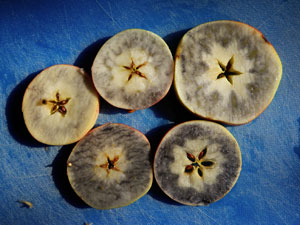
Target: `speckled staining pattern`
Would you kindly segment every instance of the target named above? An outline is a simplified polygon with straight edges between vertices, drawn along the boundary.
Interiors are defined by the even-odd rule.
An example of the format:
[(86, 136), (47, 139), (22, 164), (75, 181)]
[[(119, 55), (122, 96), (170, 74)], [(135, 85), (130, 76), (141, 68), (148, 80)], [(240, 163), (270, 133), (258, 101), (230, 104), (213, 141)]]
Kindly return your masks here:
[[(22, 109), (26, 125), (30, 133), (39, 141), (47, 144), (60, 145), (73, 143), (79, 139), (92, 128), (97, 118), (99, 110), (99, 102), (98, 95), (93, 86), (91, 78), (77, 67), (69, 65), (56, 65), (48, 68), (35, 77), (28, 87), (24, 95)], [(56, 99), (58, 92), (61, 99), (69, 99), (67, 104), (65, 106), (67, 113), (63, 116), (59, 113), (50, 114), (53, 107), (53, 104), (44, 104), (46, 100), (51, 100)]]
[[(255, 118), (257, 114), (261, 113), (273, 98), (281, 78), (281, 65), (279, 57), (272, 46), (260, 32), (249, 26), (241, 23), (230, 21), (218, 21), (201, 25), (187, 32), (181, 42), (181, 46), (177, 53), (175, 78), (175, 82), (177, 87), (179, 96), (190, 110), (202, 116), (213, 119), (235, 124), (244, 123)], [(241, 72), (241, 75), (232, 77), (233, 81), (233, 86), (224, 79), (216, 85), (217, 76), (220, 74), (218, 59), (225, 65), (232, 56), (234, 56), (235, 61), (234, 68)]]
[[(204, 121), (190, 121), (177, 126), (170, 131), (164, 138), (159, 147), (155, 156), (154, 169), (155, 177), (162, 190), (173, 199), (184, 204), (191, 205), (205, 205), (216, 201), (223, 197), (226, 193), (230, 191), (238, 178), (241, 168), (241, 154), (237, 143), (233, 136), (229, 135), (225, 128), (220, 125)], [(190, 140), (195, 140), (200, 139), (206, 142), (208, 150), (211, 144), (219, 146), (217, 150), (222, 154), (225, 159), (222, 164), (220, 169), (221, 173), (217, 177), (214, 184), (207, 184), (204, 178), (201, 190), (194, 187), (181, 187), (178, 185), (179, 181), (179, 176), (186, 176), (184, 166), (182, 169), (182, 175), (175, 174), (171, 172), (171, 167), (175, 160), (174, 151), (173, 151), (176, 146), (182, 147), (182, 151), (185, 151), (184, 145)], [(219, 164), (218, 160), (215, 164)]]
[[(108, 124), (100, 127), (96, 128), (77, 144), (71, 154), (68, 160), (71, 166), (68, 167), (68, 176), (71, 184), (76, 192), (86, 203), (92, 207), (100, 209), (105, 209), (119, 207), (127, 205), (133, 202), (145, 194), (151, 186), (153, 178), (152, 171), (152, 167), (150, 161), (150, 145), (145, 136), (133, 129), (121, 124)], [(97, 161), (99, 154), (108, 149), (107, 146), (113, 146), (108, 154), (113, 154), (114, 149), (117, 147), (122, 149), (122, 154), (118, 157), (126, 157), (126, 169), (115, 173), (123, 173), (123, 178), (116, 180), (110, 180), (109, 173), (102, 181), (96, 173), (106, 171), (102, 168), (99, 168)]]
[[(157, 102), (166, 94), (170, 87), (173, 79), (173, 68), (174, 64), (172, 55), (168, 47), (160, 37), (148, 31), (136, 29), (129, 29), (131, 30), (126, 30), (114, 36), (104, 44), (98, 53), (93, 64), (92, 73), (93, 71), (93, 79), (96, 87), (101, 96), (114, 106), (127, 109), (140, 109), (149, 107)], [(141, 82), (147, 82), (147, 86), (144, 91), (126, 92), (126, 83), (120, 87), (115, 86), (113, 80), (116, 79), (120, 79), (121, 74), (116, 74), (114, 71), (115, 68), (120, 68), (130, 65), (132, 58), (129, 57), (125, 65), (121, 65), (116, 62), (116, 58), (125, 52), (133, 52), (132, 55), (135, 55), (134, 51), (144, 52), (147, 56), (147, 60), (139, 63), (145, 63), (152, 68), (154, 74), (152, 78), (145, 73), (147, 79), (141, 78)]]

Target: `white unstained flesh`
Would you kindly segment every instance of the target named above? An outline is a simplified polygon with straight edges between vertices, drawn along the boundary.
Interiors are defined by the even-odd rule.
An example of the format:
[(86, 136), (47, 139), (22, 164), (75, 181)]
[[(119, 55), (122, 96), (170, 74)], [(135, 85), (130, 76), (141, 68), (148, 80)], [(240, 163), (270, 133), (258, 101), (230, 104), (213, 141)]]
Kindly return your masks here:
[[(117, 34), (107, 41), (99, 51), (93, 63), (92, 70), (93, 80), (96, 88), (102, 97), (111, 104), (117, 107), (127, 109), (140, 109), (147, 108), (161, 100), (167, 93), (171, 85), (173, 78), (173, 60), (172, 55), (167, 45), (160, 37), (153, 33), (145, 30), (135, 29), (130, 29)], [(129, 69), (133, 64), (143, 76), (140, 76)]]
[(201, 150), (202, 150), (208, 145), (208, 141), (202, 138), (194, 140), (188, 140), (183, 147), (179, 146), (175, 146), (173, 150), (174, 162), (170, 166), (171, 172), (179, 176), (178, 181), (178, 186), (185, 188), (189, 188), (188, 187), (196, 189), (198, 191), (205, 191), (205, 185), (211, 185), (215, 183), (218, 175), (222, 174), (224, 169), (223, 170), (222, 164), (227, 161), (222, 154), (217, 150), (221, 146), (217, 144), (210, 144), (210, 145), (205, 158), (217, 162), (212, 168), (208, 168), (203, 170), (203, 176), (201, 179), (198, 174), (196, 170), (190, 174), (187, 174), (184, 172), (185, 166), (191, 164), (191, 161), (187, 157), (187, 152), (193, 154), (194, 156), (198, 156)]
[[(79, 68), (68, 65), (56, 65), (46, 69), (36, 76), (27, 89), (24, 95), (22, 107), (23, 114), (26, 126), (34, 138), (43, 143), (51, 145), (63, 145), (72, 143), (77, 141), (87, 133), (92, 128), (96, 121), (99, 111), (99, 101), (97, 93), (93, 86), (91, 79)], [(56, 110), (56, 112), (52, 112), (54, 104), (49, 101), (57, 101), (57, 93), (59, 96), (59, 101), (67, 100), (67, 103), (63, 105), (67, 112), (64, 114)]]
[[(203, 24), (191, 30), (184, 35), (178, 48), (175, 64), (175, 86), (180, 100), (186, 107), (196, 114), (209, 119), (220, 121), (231, 124), (241, 124), (249, 122), (258, 116), (267, 106), (273, 98), (280, 82), (282, 71), (280, 59), (271, 44), (264, 38), (262, 34), (255, 29), (245, 24), (231, 21), (217, 21)], [(233, 64), (233, 69), (239, 72), (239, 75), (229, 76), (233, 83), (231, 83), (224, 77), (218, 79), (218, 75), (223, 72), (219, 63), (226, 65), (233, 56), (234, 61)]]

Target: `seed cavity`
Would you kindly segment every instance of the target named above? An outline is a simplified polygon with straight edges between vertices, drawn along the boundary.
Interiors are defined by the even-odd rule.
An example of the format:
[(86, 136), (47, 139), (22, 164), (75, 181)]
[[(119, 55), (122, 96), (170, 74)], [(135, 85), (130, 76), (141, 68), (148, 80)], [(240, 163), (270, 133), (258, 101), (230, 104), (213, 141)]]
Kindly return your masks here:
[(201, 165), (206, 166), (204, 167), (209, 167), (215, 164), (214, 163), (213, 161), (203, 161), (202, 163), (201, 161)]
[(109, 174), (111, 170), (117, 171), (121, 171), (120, 170), (117, 166), (117, 163), (119, 159), (119, 156), (115, 156), (113, 160), (111, 160), (109, 156), (106, 156), (107, 160), (104, 164), (99, 165), (100, 168), (102, 168), (106, 169), (107, 174)]
[(59, 92), (57, 92), (55, 96), (57, 97), (55, 98), (57, 99), (53, 100), (42, 99), (42, 104), (46, 105), (48, 104), (52, 105), (50, 112), (50, 115), (52, 115), (58, 112), (63, 116), (65, 116), (67, 112), (65, 105), (69, 102), (70, 98), (62, 99), (61, 101)]
[(198, 173), (201, 178), (203, 175), (203, 173), (201, 169), (199, 167), (198, 169)]
[(232, 76), (242, 75), (242, 72), (238, 71), (233, 68), (234, 60), (234, 54), (227, 63), (226, 66), (221, 62), (218, 60), (219, 67), (220, 67), (222, 71), (217, 77), (217, 79), (226, 78), (228, 82), (232, 85), (233, 85), (233, 81)]
[(215, 163), (213, 160), (207, 159), (206, 160), (207, 151), (207, 147), (206, 147), (198, 154), (198, 158), (196, 160), (196, 157), (191, 153), (187, 152), (187, 157), (192, 163), (188, 165), (185, 166), (185, 173), (191, 174), (193, 171), (197, 170), (198, 175), (202, 178), (204, 174), (205, 169), (209, 169), (214, 167)]
[(128, 76), (128, 81), (130, 81), (134, 74), (138, 75), (138, 76), (143, 78), (146, 79), (147, 79), (146, 75), (138, 70), (140, 69), (140, 68), (146, 65), (146, 62), (143, 63), (137, 66), (135, 64), (132, 58), (131, 61), (131, 65), (129, 66), (123, 66), (124, 69), (125, 67), (125, 69), (130, 71), (129, 78)]

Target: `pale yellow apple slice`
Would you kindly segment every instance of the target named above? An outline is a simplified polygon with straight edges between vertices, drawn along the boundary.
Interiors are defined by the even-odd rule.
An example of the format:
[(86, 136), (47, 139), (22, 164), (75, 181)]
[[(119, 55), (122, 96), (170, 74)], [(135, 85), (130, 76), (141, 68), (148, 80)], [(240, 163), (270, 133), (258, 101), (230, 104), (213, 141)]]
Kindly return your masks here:
[(23, 98), (22, 109), (25, 123), (29, 131), (34, 138), (40, 142), (50, 145), (63, 145), (73, 143), (82, 138), (94, 125), (97, 119), (99, 112), (99, 98), (90, 77), (81, 69), (77, 67), (69, 65), (54, 65), (44, 70), (34, 78), (26, 90)]
[(204, 118), (235, 125), (246, 123), (256, 118), (269, 105), (273, 98), (278, 87), (282, 73), (282, 68), (280, 59), (273, 47), (259, 31), (252, 27), (243, 23), (232, 21), (216, 21), (200, 25), (192, 29), (185, 34), (180, 43), (177, 50), (175, 62), (175, 88), (180, 101), (192, 112)]
[(130, 29), (121, 32), (109, 39), (100, 49), (94, 61), (92, 68), (92, 75), (95, 86), (101, 96), (108, 102), (116, 107), (130, 110), (134, 110), (147, 108), (153, 105), (162, 99), (167, 93), (172, 83), (174, 66), (172, 54), (164, 40), (157, 35), (149, 31), (138, 29)]
[(238, 179), (241, 169), (242, 162), (240, 150), (237, 142), (230, 132), (222, 126), (213, 122), (196, 120), (182, 123), (176, 126), (169, 131), (162, 140), (156, 152), (154, 160), (154, 173), (156, 181), (162, 190), (172, 199), (180, 203), (188, 205), (206, 205), (214, 202), (224, 197), (232, 188)]
[(147, 193), (151, 186), (153, 179), (152, 166), (150, 158), (150, 144), (146, 137), (140, 132), (126, 125), (109, 123), (94, 129), (81, 140), (74, 148), (67, 162), (67, 172), (70, 183), (77, 195), (90, 206), (97, 209), (107, 209), (116, 208), (128, 205), (137, 200)]

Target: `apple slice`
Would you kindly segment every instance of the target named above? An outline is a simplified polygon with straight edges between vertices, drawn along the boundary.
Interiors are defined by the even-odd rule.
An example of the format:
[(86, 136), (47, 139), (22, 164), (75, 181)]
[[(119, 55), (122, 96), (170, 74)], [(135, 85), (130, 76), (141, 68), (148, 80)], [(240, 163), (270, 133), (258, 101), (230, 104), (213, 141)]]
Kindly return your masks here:
[(95, 86), (101, 96), (113, 106), (129, 110), (145, 109), (153, 105), (162, 99), (167, 93), (172, 83), (174, 71), (174, 64), (172, 55), (167, 45), (162, 38), (149, 31), (138, 29), (130, 29), (121, 32), (109, 39), (100, 49), (94, 61), (92, 68), (92, 75)]
[(94, 125), (97, 119), (99, 112), (99, 97), (89, 76), (81, 69), (77, 67), (69, 65), (54, 65), (44, 70), (34, 78), (26, 90), (23, 99), (22, 108), (24, 120), (28, 130), (34, 138), (40, 142), (50, 145), (64, 145), (76, 142), (84, 136)]
[(241, 153), (237, 142), (228, 130), (222, 126), (216, 123), (207, 121), (196, 121), (183, 122), (176, 126), (169, 131), (162, 140), (157, 149), (154, 160), (154, 173), (156, 181), (162, 190), (172, 199), (180, 203), (188, 205), (207, 205), (220, 199), (226, 195), (232, 188), (236, 182), (239, 176), (241, 168)]
[(147, 193), (151, 186), (153, 180), (152, 165), (150, 159), (150, 145), (146, 137), (138, 131), (126, 125), (109, 123), (94, 129), (79, 142), (74, 148), (67, 162), (67, 173), (71, 185), (80, 198), (93, 208), (102, 209), (107, 209), (116, 208), (128, 205), (137, 200)]
[(196, 27), (187, 32), (183, 37), (177, 49), (175, 63), (175, 77), (174, 82), (176, 91), (180, 101), (192, 112), (206, 119), (218, 121), (234, 125), (244, 124), (254, 119), (263, 112), (272, 100), (278, 87), (282, 73), (282, 68), (280, 59), (273, 47), (259, 31), (252, 27), (243, 23), (232, 21), (216, 21), (203, 24)]

